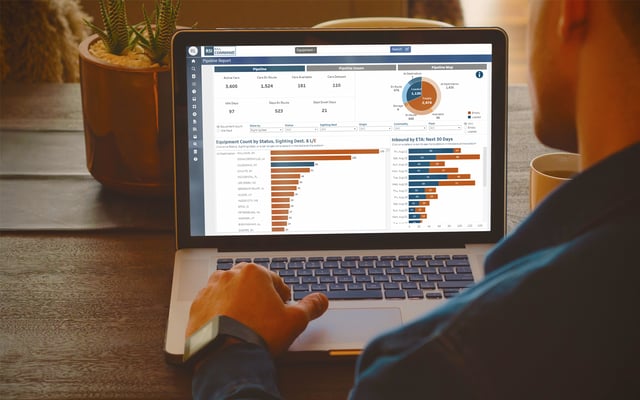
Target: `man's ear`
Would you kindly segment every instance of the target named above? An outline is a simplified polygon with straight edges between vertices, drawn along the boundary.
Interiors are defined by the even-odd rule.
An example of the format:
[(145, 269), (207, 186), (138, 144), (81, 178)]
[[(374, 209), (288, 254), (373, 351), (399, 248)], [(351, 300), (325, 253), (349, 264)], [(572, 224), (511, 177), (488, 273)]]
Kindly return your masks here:
[(562, 3), (560, 7), (560, 17), (558, 21), (558, 36), (564, 41), (568, 41), (574, 39), (581, 39), (584, 35), (586, 30), (588, 17), (588, 0), (562, 0)]

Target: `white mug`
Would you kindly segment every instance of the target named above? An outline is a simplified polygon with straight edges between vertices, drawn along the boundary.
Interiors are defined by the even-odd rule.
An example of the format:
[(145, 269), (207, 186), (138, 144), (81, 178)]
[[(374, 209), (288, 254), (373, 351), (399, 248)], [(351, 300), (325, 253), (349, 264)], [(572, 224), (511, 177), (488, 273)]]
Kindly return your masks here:
[(530, 209), (532, 210), (551, 192), (564, 183), (568, 181), (575, 175), (580, 172), (580, 158), (579, 154), (562, 152), (539, 155), (530, 162)]

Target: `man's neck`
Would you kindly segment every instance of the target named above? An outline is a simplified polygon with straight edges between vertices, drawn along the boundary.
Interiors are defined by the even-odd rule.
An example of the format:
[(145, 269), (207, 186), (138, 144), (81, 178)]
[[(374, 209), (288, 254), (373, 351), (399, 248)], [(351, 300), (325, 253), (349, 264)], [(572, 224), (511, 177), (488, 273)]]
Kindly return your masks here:
[(602, 13), (603, 18), (596, 22), (592, 21), (591, 30), (596, 28), (597, 32), (590, 32), (581, 53), (581, 60), (578, 81), (577, 106), (577, 124), (579, 151), (582, 156), (582, 169), (586, 169), (605, 158), (640, 140), (640, 74), (640, 56), (620, 31), (612, 26), (617, 26), (616, 21), (607, 20), (609, 13)]

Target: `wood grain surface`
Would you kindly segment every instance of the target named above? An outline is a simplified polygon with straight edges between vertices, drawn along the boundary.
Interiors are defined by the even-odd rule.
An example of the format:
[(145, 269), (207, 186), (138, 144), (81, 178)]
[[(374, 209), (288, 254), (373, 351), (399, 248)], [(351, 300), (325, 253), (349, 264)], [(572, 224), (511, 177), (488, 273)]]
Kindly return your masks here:
[[(0, 238), (0, 251), (3, 255), (0, 276), (0, 399), (189, 399), (191, 374), (164, 363), (163, 345), (169, 301), (174, 251), (173, 237), (169, 234), (77, 233), (42, 233), (38, 234), (3, 234)], [(287, 399), (330, 399), (345, 398), (352, 383), (353, 363), (327, 365), (317, 364), (280, 366), (279, 370), (280, 386)]]

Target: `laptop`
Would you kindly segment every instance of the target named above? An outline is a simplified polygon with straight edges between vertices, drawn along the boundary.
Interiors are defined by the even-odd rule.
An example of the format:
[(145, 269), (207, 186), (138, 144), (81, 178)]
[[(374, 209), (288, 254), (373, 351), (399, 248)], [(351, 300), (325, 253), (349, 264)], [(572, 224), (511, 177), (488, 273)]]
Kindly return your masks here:
[(236, 262), (252, 261), (276, 271), (292, 289), (294, 301), (313, 291), (323, 291), (331, 299), (328, 312), (313, 322), (293, 344), (285, 358), (341, 357), (357, 355), (374, 336), (415, 320), (483, 278), (483, 259), (487, 250), (505, 234), (505, 172), (507, 81), (507, 37), (501, 29), (418, 29), (355, 29), (189, 30), (176, 32), (172, 44), (172, 64), (175, 146), (175, 216), (176, 250), (165, 349), (168, 362), (181, 362), (190, 304), (213, 270), (230, 268)]

